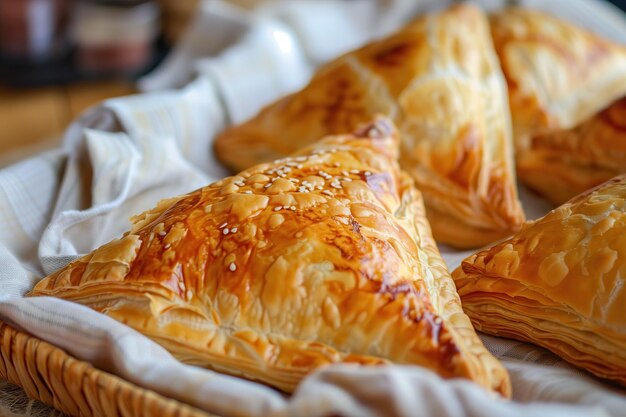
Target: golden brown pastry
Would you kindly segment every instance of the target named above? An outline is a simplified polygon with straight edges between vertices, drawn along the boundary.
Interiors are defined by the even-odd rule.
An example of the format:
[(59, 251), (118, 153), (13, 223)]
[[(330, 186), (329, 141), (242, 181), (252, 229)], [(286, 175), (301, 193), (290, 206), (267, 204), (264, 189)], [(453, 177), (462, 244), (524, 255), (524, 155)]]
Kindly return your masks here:
[(517, 169), (520, 177), (531, 187), (556, 204), (561, 204), (578, 194), (626, 171), (626, 97), (623, 97), (596, 115), (573, 128), (531, 135), (528, 149), (519, 156)]
[(548, 349), (574, 364), (602, 377), (626, 384), (626, 176), (619, 176), (598, 187), (576, 197), (539, 220), (529, 223), (513, 237), (467, 258), (453, 274), (465, 311), (479, 330), (490, 334), (532, 342)]
[[(534, 152), (532, 141), (534, 135), (558, 130), (574, 128), (600, 111), (614, 101), (626, 95), (626, 47), (613, 43), (574, 25), (545, 13), (522, 8), (506, 8), (490, 16), (493, 40), (508, 84), (509, 96), (518, 161), (522, 161)], [(519, 170), (520, 180), (536, 183), (536, 178), (527, 178), (527, 170)]]
[(242, 169), (259, 162), (283, 156), (311, 143), (323, 135), (351, 131), (359, 123), (371, 120), (374, 114), (386, 114), (394, 119), (401, 133), (400, 165), (411, 174), (424, 196), (428, 215), (436, 240), (458, 247), (476, 247), (509, 235), (519, 228), (524, 219), (517, 196), (512, 157), (512, 142), (505, 83), (493, 47), (487, 19), (480, 10), (470, 5), (458, 5), (440, 13), (425, 15), (397, 33), (341, 57), (319, 70), (307, 87), (261, 110), (257, 116), (244, 124), (227, 129), (216, 139), (215, 150), (220, 159), (231, 168)]
[(452, 280), (432, 238), (419, 191), (397, 165), (398, 141), (389, 120), (381, 120), (350, 135), (331, 137), (286, 159), (259, 165), (184, 196), (162, 201), (156, 208), (134, 218), (130, 232), (41, 281), (31, 294), (55, 296), (82, 303), (124, 322), (159, 342), (183, 361), (264, 382), (289, 393), (310, 370), (332, 363), (383, 364), (392, 362), (425, 366), (445, 377), (465, 377), (508, 397), (510, 390), (508, 375), (500, 363), (484, 348), (463, 311)]

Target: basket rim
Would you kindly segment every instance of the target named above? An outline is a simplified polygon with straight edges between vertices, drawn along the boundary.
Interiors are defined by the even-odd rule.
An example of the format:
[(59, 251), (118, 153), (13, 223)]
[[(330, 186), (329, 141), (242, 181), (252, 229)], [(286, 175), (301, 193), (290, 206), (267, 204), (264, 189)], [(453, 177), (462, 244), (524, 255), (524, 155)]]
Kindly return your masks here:
[[(94, 367), (91, 363), (75, 358), (62, 349), (14, 327), (0, 320), (0, 377), (22, 388), (28, 397), (39, 401), (57, 410), (70, 415), (90, 415), (85, 412), (85, 404), (105, 411), (104, 415), (149, 416), (158, 409), (159, 415), (182, 417), (220, 417), (137, 385), (118, 376)], [(82, 378), (82, 383), (67, 384), (68, 380), (75, 381), (77, 377)], [(91, 416), (102, 415), (97, 411), (92, 411)], [(83, 406), (69, 406), (69, 402)], [(64, 404), (64, 397), (69, 400)], [(142, 412), (141, 407), (147, 408)]]

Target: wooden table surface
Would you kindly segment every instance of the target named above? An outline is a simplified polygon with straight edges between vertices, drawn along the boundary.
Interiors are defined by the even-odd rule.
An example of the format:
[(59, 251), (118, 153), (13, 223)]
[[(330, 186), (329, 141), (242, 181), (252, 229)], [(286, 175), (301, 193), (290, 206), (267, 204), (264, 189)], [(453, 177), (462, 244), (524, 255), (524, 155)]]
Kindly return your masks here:
[(46, 149), (52, 148), (60, 144), (62, 134), (71, 121), (87, 108), (107, 98), (132, 94), (136, 92), (132, 83), (125, 81), (101, 81), (74, 84), (61, 87), (47, 87), (28, 89), (11, 89), (0, 85), (0, 166), (5, 166), (10, 163), (17, 161), (33, 153)]

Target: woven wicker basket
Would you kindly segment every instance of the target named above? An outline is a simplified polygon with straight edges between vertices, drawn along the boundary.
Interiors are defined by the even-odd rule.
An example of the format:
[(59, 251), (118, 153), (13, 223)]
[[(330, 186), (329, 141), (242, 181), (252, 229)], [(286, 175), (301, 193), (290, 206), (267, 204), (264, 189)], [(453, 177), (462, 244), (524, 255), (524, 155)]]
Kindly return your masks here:
[(72, 416), (149, 417), (157, 416), (170, 417), (209, 417), (210, 415), (189, 406), (134, 385), (115, 376), (99, 370), (87, 363), (73, 358), (62, 350), (25, 333), (16, 330), (0, 321), (0, 377), (22, 387), (27, 395)]

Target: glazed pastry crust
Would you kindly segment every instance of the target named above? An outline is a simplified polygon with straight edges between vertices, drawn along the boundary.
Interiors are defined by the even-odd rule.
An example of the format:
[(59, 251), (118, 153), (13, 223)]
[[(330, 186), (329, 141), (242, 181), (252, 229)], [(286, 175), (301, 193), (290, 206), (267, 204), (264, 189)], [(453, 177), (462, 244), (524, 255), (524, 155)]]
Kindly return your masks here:
[(191, 193), (161, 202), (157, 207), (134, 218), (132, 229), (122, 238), (109, 243), (41, 281), (31, 295), (60, 297), (84, 304), (124, 322), (159, 342), (183, 361), (251, 379), (291, 392), (303, 377), (317, 367), (338, 362), (365, 364), (403, 363), (425, 366), (445, 377), (465, 377), (505, 396), (511, 395), (508, 375), (500, 363), (484, 348), (463, 311), (452, 280), (432, 238), (420, 193), (397, 164), (398, 140), (389, 121), (381, 120), (352, 134), (330, 137), (295, 155), (275, 162), (259, 165)]
[(574, 128), (531, 135), (529, 149), (519, 157), (517, 169), (520, 179), (554, 203), (561, 204), (576, 195), (606, 181), (615, 176), (626, 171), (626, 97), (623, 97), (599, 113)]
[(478, 329), (487, 333), (531, 342), (551, 350), (568, 361), (601, 377), (611, 379), (626, 385), (626, 317), (623, 312), (626, 301), (626, 232), (626, 176), (619, 176), (604, 184), (576, 197), (544, 217), (527, 225), (513, 237), (466, 259), (453, 274), (465, 311)]
[(288, 154), (313, 142), (324, 135), (350, 131), (361, 122), (369, 121), (376, 113), (393, 117), (401, 133), (400, 165), (413, 177), (423, 196), (436, 240), (458, 247), (476, 247), (509, 235), (518, 229), (524, 219), (518, 199), (513, 166), (511, 129), (506, 87), (493, 46), (486, 16), (472, 5), (459, 5), (439, 13), (425, 15), (395, 34), (347, 54), (322, 68), (304, 89), (269, 106), (248, 122), (228, 129), (218, 136), (215, 145), (217, 156), (232, 169), (242, 169), (259, 162)]
[(518, 156), (529, 148), (531, 135), (548, 131), (573, 128), (592, 116), (626, 93), (626, 47), (611, 42), (574, 25), (544, 13), (524, 8), (507, 8), (493, 14), (490, 19), (494, 44), (508, 85), (510, 106), (513, 119), (514, 134)]

